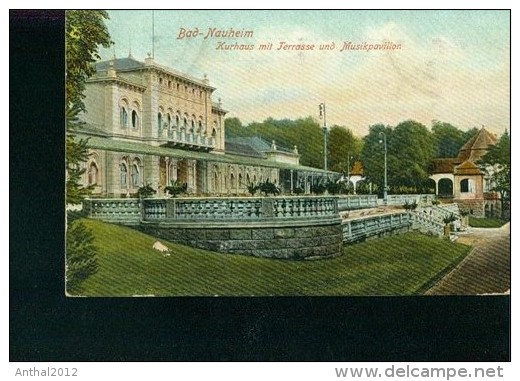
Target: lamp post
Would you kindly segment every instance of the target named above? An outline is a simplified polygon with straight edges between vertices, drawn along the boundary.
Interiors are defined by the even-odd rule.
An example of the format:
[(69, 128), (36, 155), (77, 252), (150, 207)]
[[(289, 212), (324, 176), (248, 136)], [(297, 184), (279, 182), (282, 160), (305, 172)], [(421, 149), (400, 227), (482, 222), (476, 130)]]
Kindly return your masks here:
[(385, 206), (387, 203), (387, 193), (388, 189), (387, 184), (387, 144), (386, 135), (384, 132), (380, 132), (379, 135), (381, 138), (382, 135), (383, 139), (380, 138), (379, 143), (381, 144), (384, 143), (384, 184), (383, 195), (383, 199)]
[(326, 110), (325, 103), (320, 103), (319, 105), (320, 119), (323, 118), (323, 122), (324, 142), (324, 169), (326, 173), (327, 171), (327, 137), (327, 133), (326, 114)]
[(347, 155), (347, 190), (350, 186), (350, 160), (354, 158), (348, 154)]

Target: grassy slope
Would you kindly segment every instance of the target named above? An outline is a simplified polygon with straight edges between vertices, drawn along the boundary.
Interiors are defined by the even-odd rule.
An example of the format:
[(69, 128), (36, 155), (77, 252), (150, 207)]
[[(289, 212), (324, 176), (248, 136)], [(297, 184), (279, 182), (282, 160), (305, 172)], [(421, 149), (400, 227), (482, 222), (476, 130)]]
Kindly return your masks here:
[(155, 238), (132, 229), (93, 220), (83, 220), (88, 227), (92, 229), (96, 238), (94, 243), (101, 249), (98, 257), (99, 271), (84, 283), (84, 295), (99, 296), (121, 296), (142, 295), (171, 296), (194, 295), (232, 295), (237, 296), (260, 295), (410, 295), (424, 289), (424, 285), (464, 257), (471, 247), (413, 233), (384, 238), (354, 245), (345, 246), (344, 255), (338, 258), (313, 261), (297, 261), (268, 259), (215, 253), (161, 241), (173, 250), (172, 256), (165, 257), (152, 248)]
[(497, 218), (477, 218), (470, 216), (469, 217), (469, 224), (471, 227), (486, 228), (497, 228), (502, 226), (507, 222)]

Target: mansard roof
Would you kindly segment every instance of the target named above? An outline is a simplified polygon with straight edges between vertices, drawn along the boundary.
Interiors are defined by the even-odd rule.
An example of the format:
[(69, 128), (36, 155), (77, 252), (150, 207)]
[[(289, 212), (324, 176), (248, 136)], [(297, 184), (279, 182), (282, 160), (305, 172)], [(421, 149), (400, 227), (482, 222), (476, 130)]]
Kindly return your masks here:
[(253, 149), (250, 145), (237, 142), (229, 141), (225, 141), (225, 149), (226, 153), (229, 153), (239, 155), (247, 156), (251, 157), (264, 158), (265, 156), (264, 154)]
[[(254, 136), (252, 137), (238, 137), (226, 138), (225, 147), (226, 152), (246, 156), (264, 158), (266, 157), (266, 153), (272, 151), (272, 145), (266, 140), (258, 136)], [(283, 146), (276, 145), (276, 150), (286, 154), (297, 155), (297, 154)]]
[(146, 68), (158, 70), (164, 73), (175, 77), (187, 82), (203, 87), (212, 91), (216, 89), (210, 85), (206, 78), (202, 80), (185, 73), (179, 72), (169, 67), (161, 65), (156, 62), (152, 59), (147, 59), (146, 62), (138, 61), (131, 56), (123, 58), (113, 58), (110, 60), (98, 62), (95, 64), (96, 72), (107, 72), (112, 62), (115, 72), (122, 71), (129, 71), (146, 69)]
[(131, 57), (125, 58), (117, 58), (112, 60), (99, 62), (95, 64), (97, 72), (104, 71), (108, 70), (111, 62), (113, 62), (114, 68), (117, 71), (122, 71), (141, 68), (145, 66), (145, 63), (138, 61)]

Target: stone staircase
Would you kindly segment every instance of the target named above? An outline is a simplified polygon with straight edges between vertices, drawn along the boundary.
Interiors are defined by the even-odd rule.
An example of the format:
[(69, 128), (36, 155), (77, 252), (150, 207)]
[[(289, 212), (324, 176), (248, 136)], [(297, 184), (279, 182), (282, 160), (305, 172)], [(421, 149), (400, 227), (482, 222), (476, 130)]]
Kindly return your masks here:
[(445, 226), (444, 219), (452, 215), (456, 218), (460, 226), (461, 217), (458, 205), (454, 203), (452, 204), (432, 205), (418, 208), (411, 213), (413, 217), (413, 228), (427, 234), (431, 234), (440, 236), (444, 235), (444, 228)]

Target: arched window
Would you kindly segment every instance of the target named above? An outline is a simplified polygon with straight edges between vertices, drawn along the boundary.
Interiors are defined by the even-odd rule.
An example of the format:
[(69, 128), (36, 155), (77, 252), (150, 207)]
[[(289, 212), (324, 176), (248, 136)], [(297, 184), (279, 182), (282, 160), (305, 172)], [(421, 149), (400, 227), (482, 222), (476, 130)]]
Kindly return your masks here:
[(120, 182), (121, 188), (126, 188), (127, 184), (127, 174), (128, 172), (127, 167), (125, 163), (121, 163), (120, 166)]
[(249, 172), (248, 174), (247, 172), (246, 177), (247, 184), (250, 184), (251, 183), (250, 178)]
[(188, 122), (186, 117), (184, 117), (183, 122), (183, 128), (186, 129), (187, 129), (188, 125)]
[(194, 131), (195, 126), (195, 122), (192, 118), (191, 123), (191, 127), (190, 132), (193, 133)]
[(473, 180), (471, 179), (464, 179), (460, 181), (460, 189), (461, 193), (475, 193), (475, 184)]
[(171, 127), (171, 117), (169, 112), (167, 115), (167, 124), (169, 130)]
[(136, 160), (132, 163), (131, 174), (132, 186), (137, 187), (139, 186), (140, 182), (140, 170), (139, 166), (140, 162)]
[(91, 162), (91, 163), (88, 170), (88, 185), (96, 185), (98, 181), (98, 172), (99, 172), (96, 164), (94, 163), (96, 162)]
[(214, 137), (215, 138), (217, 134), (216, 129), (213, 129), (212, 133), (212, 137)]
[(161, 132), (162, 128), (162, 114), (159, 112), (157, 115), (157, 121), (158, 131)]
[(238, 186), (241, 187), (243, 186), (243, 178), (241, 173), (239, 173), (238, 178)]
[(233, 173), (231, 173), (230, 176), (230, 184), (231, 190), (234, 190), (235, 188), (235, 177)]
[(202, 133), (202, 122), (203, 121), (199, 120), (198, 125), (198, 131), (196, 132), (201, 133)]
[(128, 124), (128, 113), (125, 107), (123, 106), (121, 106), (120, 115), (120, 124), (121, 128), (126, 128)]
[(169, 178), (171, 182), (177, 180), (177, 167), (176, 162), (170, 162), (169, 169)]
[(219, 190), (219, 183), (218, 174), (215, 170), (214, 175), (214, 179), (213, 177), (214, 184), (213, 188), (215, 192), (218, 192)]
[(178, 114), (177, 114), (175, 118), (175, 126), (178, 127), (179, 127), (180, 122), (180, 118)]
[(132, 112), (132, 127), (135, 128), (139, 128), (139, 118), (137, 113), (134, 109)]

